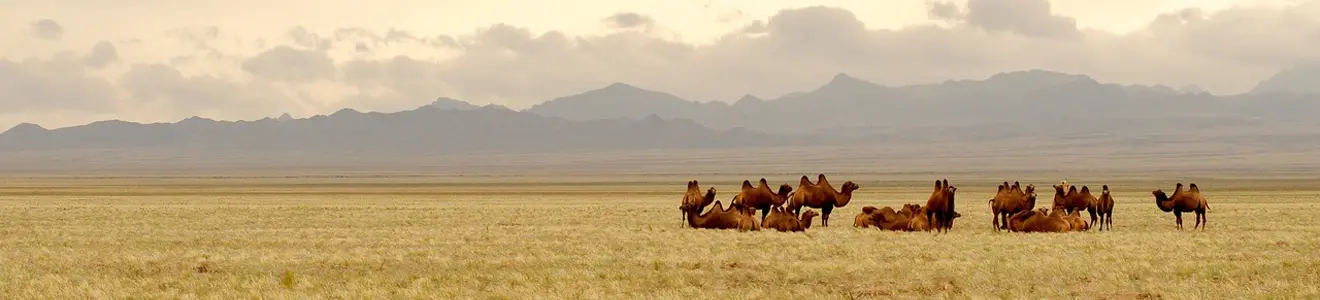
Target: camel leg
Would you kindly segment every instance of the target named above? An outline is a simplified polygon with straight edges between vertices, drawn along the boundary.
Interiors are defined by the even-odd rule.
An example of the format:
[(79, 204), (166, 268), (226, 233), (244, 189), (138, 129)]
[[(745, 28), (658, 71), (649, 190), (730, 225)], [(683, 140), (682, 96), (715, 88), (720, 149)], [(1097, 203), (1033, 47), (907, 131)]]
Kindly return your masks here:
[(824, 227), (828, 227), (828, 223), (829, 217), (834, 207), (831, 205), (824, 205), (821, 207), (822, 213), (821, 212), (822, 222), (822, 226)]
[(1176, 218), (1177, 229), (1181, 230), (1183, 229), (1182, 224), (1183, 224), (1181, 216), (1181, 212), (1175, 209), (1174, 213)]
[(999, 223), (999, 215), (997, 212), (993, 212), (992, 226), (996, 232), (1000, 231)]
[(1089, 210), (1090, 220), (1089, 227), (1095, 227), (1099, 222), (1096, 211), (1094, 210)]
[(762, 216), (761, 220), (765, 220), (766, 217), (770, 211), (770, 207), (766, 207), (762, 209)]

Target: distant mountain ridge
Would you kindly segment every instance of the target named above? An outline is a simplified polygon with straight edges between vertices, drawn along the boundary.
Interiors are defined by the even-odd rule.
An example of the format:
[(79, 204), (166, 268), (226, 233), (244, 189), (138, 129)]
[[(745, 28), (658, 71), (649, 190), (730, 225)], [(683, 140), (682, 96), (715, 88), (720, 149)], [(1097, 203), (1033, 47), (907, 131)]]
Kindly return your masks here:
[(1282, 73), (1262, 84), (1268, 92), (1228, 96), (1214, 96), (1194, 87), (1139, 86), (1101, 83), (1088, 76), (1037, 70), (998, 73), (983, 80), (951, 80), (939, 83), (893, 87), (881, 86), (840, 72), (819, 88), (765, 100), (748, 94), (731, 104), (723, 102), (699, 102), (622, 83), (547, 101), (520, 112), (496, 105), (479, 106), (443, 96), (417, 109), (392, 113), (364, 113), (349, 109), (303, 119), (285, 115), (253, 121), (220, 121), (193, 116), (175, 123), (141, 124), (114, 120), (56, 129), (23, 123), (0, 134), (0, 151), (32, 151), (82, 149), (167, 149), (197, 153), (253, 154), (267, 152), (426, 154), (485, 152), (511, 152), (526, 153), (605, 150), (756, 147), (796, 145), (917, 144), (935, 141), (967, 141), (1017, 143), (1010, 146), (1030, 148), (1033, 139), (1067, 140), (1085, 137), (1099, 137), (1140, 146), (1171, 137), (1186, 141), (1209, 139), (1229, 144), (1266, 142), (1304, 147), (1320, 143), (1320, 122), (1313, 116), (1320, 112), (1320, 94), (1269, 87), (1296, 86), (1304, 77)]
[(193, 117), (174, 123), (143, 124), (120, 121), (101, 121), (85, 125), (49, 130), (33, 124), (22, 124), (0, 134), (0, 151), (65, 150), (74, 149), (171, 149), (190, 152), (233, 154), (275, 152), (430, 154), (488, 152), (539, 153), (544, 152), (635, 149), (700, 148), (769, 145), (785, 142), (770, 136), (740, 130), (726, 131), (712, 130), (688, 120), (666, 120), (654, 115), (640, 119), (614, 119), (576, 122), (493, 106), (470, 109), (444, 109), (429, 105), (412, 110), (392, 113), (363, 113), (348, 109), (304, 119), (265, 119), (254, 121), (222, 121)]

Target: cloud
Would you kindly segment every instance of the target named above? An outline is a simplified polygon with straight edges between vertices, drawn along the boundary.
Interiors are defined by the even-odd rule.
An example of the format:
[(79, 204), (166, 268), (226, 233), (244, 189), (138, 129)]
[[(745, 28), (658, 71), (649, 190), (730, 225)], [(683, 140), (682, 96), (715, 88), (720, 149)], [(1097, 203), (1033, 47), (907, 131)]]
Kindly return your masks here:
[(241, 64), (242, 69), (261, 78), (288, 82), (299, 83), (334, 78), (336, 71), (335, 63), (331, 57), (322, 50), (302, 50), (282, 45), (265, 51), (244, 60)]
[[(330, 113), (342, 107), (386, 111), (414, 108), (441, 97), (522, 108), (547, 100), (622, 82), (695, 100), (734, 100), (748, 93), (768, 98), (817, 87), (839, 72), (886, 85), (922, 84), (953, 79), (981, 79), (1002, 71), (1041, 69), (1086, 74), (1105, 82), (1176, 86), (1196, 85), (1219, 94), (1244, 92), (1297, 61), (1320, 59), (1320, 8), (1320, 0), (1284, 7), (1238, 7), (1218, 11), (1180, 10), (1161, 15), (1144, 28), (1124, 35), (1079, 28), (1072, 18), (1054, 13), (1049, 3), (1038, 0), (1011, 1), (969, 0), (964, 7), (942, 1), (929, 2), (927, 14), (938, 22), (894, 29), (872, 29), (849, 10), (829, 7), (806, 7), (784, 10), (766, 19), (750, 21), (713, 41), (699, 44), (681, 42), (650, 30), (612, 30), (600, 35), (571, 35), (557, 31), (539, 31), (507, 24), (494, 24), (463, 35), (429, 35), (397, 29), (378, 31), (348, 27), (320, 33), (301, 27), (272, 31), (282, 38), (262, 40), (230, 54), (243, 56), (239, 62), (202, 57), (178, 60), (179, 66), (131, 61), (130, 48), (95, 50), (84, 58), (2, 62), (0, 75), (48, 85), (24, 85), (23, 99), (0, 98), (0, 102), (29, 110), (82, 109), (103, 111), (147, 105), (162, 115), (207, 114), (214, 116), (273, 116), (285, 111)], [(126, 52), (121, 65), (130, 65), (128, 73), (101, 78), (87, 74), (99, 61), (88, 57), (119, 57), (118, 51)], [(604, 19), (618, 29), (660, 25), (645, 15), (624, 13)], [(220, 31), (203, 27), (189, 30), (197, 40), (213, 41)], [(321, 99), (321, 105), (304, 105), (305, 99)], [(191, 57), (185, 52), (160, 57)], [(215, 71), (230, 67), (236, 75)], [(78, 102), (102, 99), (92, 105)], [(36, 103), (47, 96), (55, 101)]]
[(268, 85), (264, 85), (257, 81), (243, 83), (212, 76), (187, 76), (174, 67), (161, 64), (135, 64), (120, 80), (120, 84), (129, 94), (134, 107), (155, 109), (159, 114), (176, 118), (197, 115), (236, 119), (252, 119), (293, 109), (297, 106), (294, 101)]
[(99, 69), (104, 67), (119, 60), (117, 49), (113, 44), (107, 41), (103, 41), (97, 43), (89, 54), (82, 59), (82, 62), (86, 65), (90, 67)]
[(30, 24), (31, 32), (37, 37), (47, 39), (59, 39), (62, 35), (65, 29), (60, 24), (53, 20), (49, 19), (41, 19)]
[(3, 104), (5, 113), (20, 113), (62, 111), (105, 112), (117, 109), (115, 90), (109, 82), (101, 78), (90, 75), (83, 64), (77, 61), (64, 59), (44, 60), (31, 59), (22, 61), (0, 60), (0, 90), (6, 91), (0, 98), (0, 104)]
[(604, 19), (604, 22), (611, 27), (617, 29), (633, 29), (635, 28), (648, 29), (654, 26), (655, 22), (652, 18), (644, 15), (632, 12), (626, 12), (622, 13), (619, 13)]

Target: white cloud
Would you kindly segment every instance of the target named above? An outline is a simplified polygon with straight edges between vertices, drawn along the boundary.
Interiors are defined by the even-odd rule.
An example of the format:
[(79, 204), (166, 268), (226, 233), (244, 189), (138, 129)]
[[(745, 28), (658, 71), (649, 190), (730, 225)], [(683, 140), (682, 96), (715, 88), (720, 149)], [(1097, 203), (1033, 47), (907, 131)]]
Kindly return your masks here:
[[(1151, 20), (1145, 28), (1123, 35), (1081, 27), (1075, 18), (1058, 14), (1049, 1), (1014, 1), (1011, 8), (992, 0), (930, 1), (926, 15), (941, 22), (886, 29), (872, 28), (854, 12), (833, 7), (803, 7), (784, 11), (763, 20), (752, 20), (709, 43), (692, 44), (653, 30), (615, 30), (596, 35), (574, 35), (499, 23), (458, 35), (424, 34), (425, 30), (309, 27), (274, 28), (265, 36), (238, 36), (222, 27), (186, 27), (169, 33), (183, 47), (162, 47), (161, 37), (141, 36), (142, 43), (97, 43), (84, 55), (0, 59), (0, 85), (15, 92), (0, 103), (35, 116), (55, 111), (86, 111), (90, 114), (114, 113), (128, 120), (175, 119), (195, 114), (219, 118), (256, 118), (290, 111), (330, 113), (343, 107), (387, 111), (411, 108), (444, 97), (523, 108), (542, 101), (620, 82), (672, 93), (690, 99), (732, 101), (747, 93), (770, 97), (817, 87), (839, 71), (882, 84), (897, 85), (986, 77), (997, 72), (1037, 68), (1088, 74), (1102, 81), (1136, 84), (1196, 85), (1216, 93), (1242, 93), (1282, 68), (1320, 56), (1320, 0), (1286, 6), (1238, 7), (1225, 10), (1174, 10)], [(668, 25), (641, 9), (631, 13), (604, 14), (588, 19), (618, 29), (647, 29)], [(128, 40), (123, 37), (103, 37), (96, 40)], [(12, 112), (0, 122), (15, 122)], [(69, 120), (65, 125), (93, 120)]]

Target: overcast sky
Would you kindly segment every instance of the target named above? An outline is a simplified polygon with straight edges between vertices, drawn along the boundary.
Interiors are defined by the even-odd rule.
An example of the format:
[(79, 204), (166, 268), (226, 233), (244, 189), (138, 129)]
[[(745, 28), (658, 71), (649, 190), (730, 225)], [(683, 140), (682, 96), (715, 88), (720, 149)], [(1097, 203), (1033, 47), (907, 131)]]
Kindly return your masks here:
[(608, 0), (551, 1), (347, 0), (115, 0), (0, 0), (0, 85), (0, 131), (23, 121), (55, 128), (110, 118), (142, 122), (173, 121), (195, 115), (218, 119), (257, 119), (287, 112), (296, 117), (330, 113), (342, 108), (389, 112), (414, 108), (444, 96), (481, 104), (496, 103), (519, 109), (553, 98), (623, 82), (700, 101), (732, 101), (747, 93), (767, 98), (818, 87), (840, 71), (887, 86), (935, 82), (947, 79), (982, 79), (998, 72), (1037, 68), (1090, 75), (1100, 81), (1133, 84), (1195, 85), (1220, 95), (1244, 92), (1279, 70), (1320, 55), (1320, 0), (966, 0), (956, 1), (890, 0), (829, 1), (783, 0), (701, 1)]

